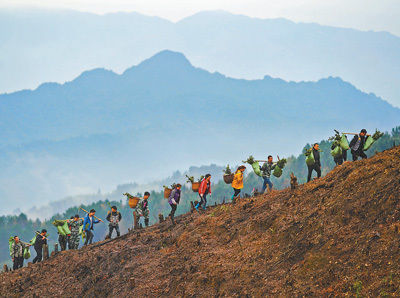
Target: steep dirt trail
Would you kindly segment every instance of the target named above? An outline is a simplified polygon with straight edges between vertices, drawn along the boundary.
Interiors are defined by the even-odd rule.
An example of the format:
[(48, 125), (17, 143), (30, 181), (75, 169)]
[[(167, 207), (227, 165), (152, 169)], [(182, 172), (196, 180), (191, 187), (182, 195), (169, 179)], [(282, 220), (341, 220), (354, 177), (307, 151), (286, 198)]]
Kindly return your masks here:
[(176, 226), (172, 228), (169, 221), (138, 232), (131, 233), (104, 245), (96, 244), (77, 251), (66, 251), (40, 264), (0, 275), (0, 296), (59, 296), (68, 297), (77, 296), (94, 297), (117, 296), (262, 296), (339, 296), (359, 294), (372, 297), (383, 296), (400, 296), (400, 248), (399, 222), (400, 218), (400, 146), (363, 161), (349, 162), (335, 169), (322, 179), (302, 185), (293, 192), (288, 189), (249, 199), (244, 199), (234, 205), (228, 204), (212, 208), (203, 214), (189, 213), (178, 218)]

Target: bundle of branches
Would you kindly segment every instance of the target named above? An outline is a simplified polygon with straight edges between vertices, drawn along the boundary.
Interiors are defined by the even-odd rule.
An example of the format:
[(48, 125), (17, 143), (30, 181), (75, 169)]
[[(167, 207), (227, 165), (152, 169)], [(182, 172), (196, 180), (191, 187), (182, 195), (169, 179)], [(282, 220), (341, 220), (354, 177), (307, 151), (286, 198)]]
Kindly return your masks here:
[[(186, 176), (188, 180), (185, 182), (189, 183), (193, 183), (191, 184), (195, 183), (195, 180), (193, 176), (191, 176), (189, 177), (188, 175), (184, 175)], [(202, 174), (199, 179), (198, 178), (197, 182), (201, 182), (201, 181), (204, 177)]]
[(166, 189), (174, 189), (176, 187), (176, 183), (174, 183), (170, 186), (167, 186), (163, 185), (163, 188)]
[(190, 183), (194, 183), (194, 177), (192, 176), (189, 177), (188, 175), (184, 175), (186, 176), (188, 180), (185, 182)]
[(331, 141), (336, 141), (340, 142), (341, 138), (341, 136), (339, 132), (340, 131), (334, 130), (335, 131), (335, 135), (329, 138), (328, 140)]
[(57, 227), (58, 226), (63, 226), (65, 224), (66, 220), (54, 220), (52, 223), (53, 225)]
[(277, 166), (282, 169), (283, 169), (285, 165), (287, 162), (288, 161), (284, 158), (282, 159), (281, 159), (277, 162)]
[(305, 156), (309, 156), (312, 152), (312, 148), (309, 148), (308, 150), (307, 148), (304, 154)]
[(254, 159), (254, 158), (251, 154), (245, 162), (244, 160), (245, 163), (252, 164), (255, 162)]
[(231, 168), (230, 170), (229, 164), (228, 164), (225, 169), (224, 171), (223, 169), (224, 174), (227, 175), (231, 175), (232, 173)]
[(372, 136), (372, 137), (375, 141), (377, 140), (385, 134), (381, 132), (376, 129), (376, 131)]
[(375, 143), (375, 141), (379, 139), (383, 134), (384, 133), (382, 133), (376, 129), (376, 131), (372, 136), (368, 136), (366, 140), (365, 141), (363, 150), (366, 151)]
[(130, 198), (132, 198), (134, 197), (130, 194), (126, 192), (127, 193), (122, 194), (126, 196), (127, 196), (128, 200)]

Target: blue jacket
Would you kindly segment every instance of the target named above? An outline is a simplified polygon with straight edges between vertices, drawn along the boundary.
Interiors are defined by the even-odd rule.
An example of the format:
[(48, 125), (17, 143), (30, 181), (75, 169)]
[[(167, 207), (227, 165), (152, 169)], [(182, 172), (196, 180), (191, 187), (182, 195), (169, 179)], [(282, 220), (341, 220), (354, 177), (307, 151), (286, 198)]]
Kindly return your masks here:
[(90, 220), (89, 214), (87, 214), (84, 219), (83, 226), (85, 231), (93, 230), (93, 225), (99, 223), (100, 221), (95, 219), (93, 216), (91, 221), (91, 218)]

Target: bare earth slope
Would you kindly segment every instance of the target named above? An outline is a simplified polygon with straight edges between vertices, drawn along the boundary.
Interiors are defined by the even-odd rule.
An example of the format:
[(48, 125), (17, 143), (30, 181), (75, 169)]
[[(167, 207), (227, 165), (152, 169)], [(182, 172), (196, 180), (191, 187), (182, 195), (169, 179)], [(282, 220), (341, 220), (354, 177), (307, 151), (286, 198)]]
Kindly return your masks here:
[(400, 146), (378, 154), (372, 158), (338, 167), (322, 179), (301, 186), (293, 192), (289, 190), (276, 191), (269, 195), (243, 200), (235, 205), (227, 204), (211, 208), (204, 214), (187, 214), (177, 219), (177, 225), (171, 229), (169, 221), (122, 237), (108, 243), (98, 243), (80, 250), (64, 252), (40, 264), (0, 275), (0, 296), (57, 296), (70, 297), (79, 295), (87, 297), (166, 296), (333, 296), (353, 295), (358, 294), (375, 297), (380, 295), (399, 296), (400, 272), (399, 260), (400, 256), (398, 223), (400, 219)]

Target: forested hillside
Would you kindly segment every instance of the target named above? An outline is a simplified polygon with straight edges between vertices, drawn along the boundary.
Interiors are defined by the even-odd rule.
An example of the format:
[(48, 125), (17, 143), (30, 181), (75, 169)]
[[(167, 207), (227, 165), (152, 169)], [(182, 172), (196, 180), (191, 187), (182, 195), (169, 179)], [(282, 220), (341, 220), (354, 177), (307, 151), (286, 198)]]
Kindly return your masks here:
[[(55, 227), (50, 224), (55, 219), (67, 219), (78, 213), (83, 216), (83, 212), (79, 211), (79, 207), (89, 210), (93, 208), (98, 212), (95, 214), (104, 220), (111, 205), (116, 205), (121, 212), (123, 217), (121, 224), (121, 229), (124, 234), (133, 224), (133, 218), (132, 211), (127, 204), (126, 200), (122, 195), (123, 192), (132, 190), (132, 185), (122, 185), (117, 189), (120, 193), (121, 200), (113, 201), (101, 201), (88, 205), (77, 206), (69, 209), (65, 212), (61, 214), (57, 214), (48, 220), (44, 221), (28, 219), (24, 213), (17, 216), (0, 216), (0, 223), (0, 262), (10, 262), (8, 254), (8, 244), (7, 239), (13, 235), (19, 235), (23, 240), (28, 241), (34, 236), (34, 231), (46, 228), (50, 234), (51, 246), (57, 241), (57, 235)], [(273, 176), (273, 182), (276, 188), (280, 189), (288, 187), (290, 179), (289, 176), (293, 171), (301, 184), (305, 182), (307, 173), (304, 154), (301, 154), (296, 157), (289, 157), (287, 165), (284, 170), (282, 177), (278, 179)], [(167, 200), (163, 198), (162, 185), (160, 185), (160, 192), (151, 191), (150, 206), (150, 223), (153, 224), (157, 222), (160, 213), (167, 217), (170, 210)], [(400, 126), (395, 128), (389, 133), (385, 133), (373, 146), (367, 153), (370, 156), (387, 149), (400, 144)], [(220, 203), (224, 201), (229, 201), (232, 195), (232, 188), (221, 180), (212, 186), (213, 190), (212, 196), (209, 200), (209, 204)], [(327, 141), (321, 141), (321, 161), (324, 175), (334, 168), (334, 163), (330, 153), (331, 142)], [(192, 192), (189, 187), (184, 186), (182, 192), (182, 201), (177, 210), (177, 214), (182, 214), (190, 210), (190, 202), (198, 199), (197, 194)], [(245, 179), (245, 185), (243, 193), (251, 195), (254, 188), (261, 189), (262, 179), (258, 177), (252, 172), (251, 167), (247, 165), (247, 171), (248, 175)], [(107, 225), (101, 223), (96, 226), (95, 233), (95, 241), (103, 240), (108, 230)], [(176, 182), (185, 184), (185, 179), (182, 174), (175, 173)], [(202, 168), (210, 171), (210, 166)], [(196, 167), (194, 172), (199, 171)], [(350, 152), (348, 158), (351, 159)], [(308, 144), (305, 148), (309, 148)], [(222, 176), (222, 170), (220, 174)]]
[(14, 271), (0, 274), (0, 296), (65, 297), (149, 297), (322, 297), (398, 297), (400, 293), (399, 205), (400, 175), (400, 145), (365, 160), (346, 163), (330, 172), (323, 178), (301, 185), (294, 190), (288, 189), (275, 191), (270, 194), (241, 199), (235, 204), (225, 204), (210, 208), (204, 212), (188, 213), (176, 218), (176, 225), (172, 227), (168, 221), (120, 237), (114, 240), (93, 244), (76, 251), (66, 251), (40, 263)]

